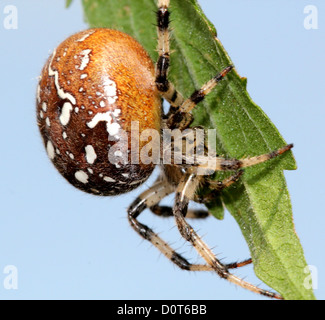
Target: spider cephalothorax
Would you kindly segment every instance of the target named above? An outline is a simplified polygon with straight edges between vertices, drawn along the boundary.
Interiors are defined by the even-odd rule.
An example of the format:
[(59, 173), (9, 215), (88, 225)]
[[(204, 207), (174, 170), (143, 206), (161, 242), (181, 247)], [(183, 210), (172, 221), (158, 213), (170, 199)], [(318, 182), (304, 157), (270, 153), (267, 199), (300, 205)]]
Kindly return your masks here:
[[(191, 95), (189, 99), (184, 99), (167, 77), (170, 59), (169, 40), (169, 0), (158, 0), (158, 47), (159, 57), (155, 67), (148, 55), (139, 43), (129, 36), (119, 31), (101, 28), (88, 30), (75, 34), (60, 44), (50, 57), (43, 69), (37, 91), (37, 118), (40, 131), (49, 157), (60, 173), (74, 186), (86, 192), (98, 195), (115, 195), (127, 192), (139, 186), (149, 177), (158, 162), (163, 171), (156, 183), (136, 199), (128, 209), (128, 218), (131, 225), (136, 232), (155, 246), (168, 258), (180, 268), (193, 271), (214, 271), (221, 277), (249, 290), (274, 298), (282, 298), (279, 295), (259, 288), (233, 275), (229, 270), (251, 263), (250, 259), (240, 263), (226, 264), (221, 263), (188, 223), (185, 217), (198, 218), (206, 217), (208, 212), (188, 210), (188, 201), (209, 202), (217, 192), (237, 181), (243, 173), (242, 168), (260, 163), (278, 156), (292, 148), (291, 144), (270, 153), (250, 158), (240, 159), (227, 159), (209, 155), (212, 161), (204, 164), (197, 153), (198, 149), (204, 150), (208, 147), (203, 139), (203, 146), (198, 143), (196, 136), (189, 131), (193, 118), (191, 110), (232, 70), (233, 66), (228, 66)], [(161, 216), (174, 216), (181, 235), (194, 246), (206, 263), (201, 265), (192, 264), (174, 250), (152, 230), (138, 221), (138, 217), (148, 207), (154, 213)], [(179, 130), (181, 143), (177, 150), (175, 139), (161, 147), (163, 130)], [(219, 182), (209, 180), (210, 174), (216, 171), (234, 171), (233, 175)], [(175, 203), (173, 208), (158, 205), (160, 201), (170, 193), (175, 193)], [(165, 115), (162, 110), (162, 97), (170, 103), (169, 112)], [(204, 186), (211, 191), (202, 196), (197, 195), (197, 191), (200, 186)], [(170, 161), (164, 161), (167, 153), (174, 156), (181, 150), (180, 156)], [(185, 145), (191, 147), (183, 149), (183, 138), (187, 138)]]

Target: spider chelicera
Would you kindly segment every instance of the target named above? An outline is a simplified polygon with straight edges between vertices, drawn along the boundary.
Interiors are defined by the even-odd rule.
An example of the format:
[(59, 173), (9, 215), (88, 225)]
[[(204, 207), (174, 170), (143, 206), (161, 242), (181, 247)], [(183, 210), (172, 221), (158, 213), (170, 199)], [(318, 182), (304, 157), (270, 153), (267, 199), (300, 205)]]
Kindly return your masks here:
[[(163, 161), (167, 146), (172, 150), (170, 154), (176, 155), (175, 140), (160, 148), (159, 163), (162, 172), (156, 183), (137, 198), (128, 209), (128, 219), (132, 227), (140, 236), (149, 241), (172, 262), (182, 269), (193, 271), (214, 271), (222, 278), (251, 291), (270, 297), (281, 299), (281, 295), (258, 288), (234, 275), (228, 270), (250, 264), (251, 259), (238, 263), (223, 264), (213, 253), (205, 242), (201, 239), (185, 218), (203, 218), (209, 216), (208, 212), (188, 209), (189, 201), (208, 203), (218, 192), (236, 182), (243, 173), (242, 168), (255, 165), (276, 157), (291, 149), (291, 144), (266, 154), (244, 159), (228, 159), (209, 154), (211, 162), (207, 164), (200, 161), (199, 148), (205, 152), (208, 148), (205, 141), (198, 143), (197, 136), (191, 134), (190, 127), (193, 121), (192, 111), (234, 67), (228, 66), (191, 95), (188, 99), (184, 99), (168, 79), (168, 72), (170, 61), (169, 32), (169, 0), (158, 0), (157, 22), (158, 26), (158, 60), (155, 66), (141, 45), (128, 35), (119, 31), (101, 28), (82, 31), (70, 37), (59, 45), (48, 60), (43, 69), (37, 91), (37, 121), (49, 157), (60, 173), (74, 186), (86, 192), (102, 196), (116, 195), (130, 191), (142, 184), (151, 174), (156, 164), (152, 160), (153, 149), (147, 150), (146, 140), (138, 137), (150, 128), (151, 138), (156, 134), (160, 140), (164, 131), (179, 130), (182, 139), (191, 136), (185, 145), (190, 147), (184, 153), (182, 141), (180, 148), (181, 152), (179, 158), (167, 163)], [(191, 264), (151, 229), (139, 222), (138, 217), (147, 207), (158, 216), (174, 216), (179, 231), (183, 238), (195, 248), (206, 264)], [(210, 175), (217, 171), (234, 171), (232, 175), (222, 181), (217, 182), (210, 179)], [(175, 192), (175, 200), (173, 208), (160, 205), (160, 200)], [(170, 103), (169, 111), (164, 115), (161, 97)], [(210, 191), (203, 196), (198, 194), (199, 187), (204, 187)]]

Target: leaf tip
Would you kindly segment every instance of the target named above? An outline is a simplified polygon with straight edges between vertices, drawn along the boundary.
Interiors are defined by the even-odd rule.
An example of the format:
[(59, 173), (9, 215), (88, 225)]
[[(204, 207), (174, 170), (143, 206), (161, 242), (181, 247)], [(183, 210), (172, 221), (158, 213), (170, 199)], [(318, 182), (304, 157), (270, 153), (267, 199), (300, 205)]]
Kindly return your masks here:
[(66, 2), (65, 7), (68, 8), (70, 7), (73, 1), (74, 0), (66, 0)]

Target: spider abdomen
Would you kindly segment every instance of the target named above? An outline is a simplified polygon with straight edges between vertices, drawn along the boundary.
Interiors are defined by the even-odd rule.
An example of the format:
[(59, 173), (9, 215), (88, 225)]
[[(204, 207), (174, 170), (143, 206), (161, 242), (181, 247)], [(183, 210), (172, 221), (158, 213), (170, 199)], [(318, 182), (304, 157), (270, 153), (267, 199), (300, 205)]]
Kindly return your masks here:
[(142, 148), (141, 140), (135, 151), (131, 147), (131, 125), (138, 125), (140, 135), (145, 129), (160, 130), (161, 99), (155, 85), (154, 66), (151, 59), (139, 43), (129, 36), (121, 32), (108, 29), (99, 28), (86, 30), (70, 37), (60, 44), (47, 61), (42, 71), (37, 93), (37, 114), (38, 124), (48, 155), (58, 170), (72, 185), (86, 192), (101, 195), (114, 195), (130, 191), (138, 186), (148, 178), (154, 167), (153, 163), (143, 164), (140, 158), (138, 163), (132, 163), (131, 155)]

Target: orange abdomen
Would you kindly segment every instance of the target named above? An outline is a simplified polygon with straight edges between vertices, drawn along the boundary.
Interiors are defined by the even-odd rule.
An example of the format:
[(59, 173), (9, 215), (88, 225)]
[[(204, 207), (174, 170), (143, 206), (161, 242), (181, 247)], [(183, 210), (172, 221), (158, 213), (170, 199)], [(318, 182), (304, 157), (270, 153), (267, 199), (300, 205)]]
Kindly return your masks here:
[[(132, 163), (131, 156), (134, 151), (131, 147), (131, 124), (139, 126), (139, 135), (146, 129), (160, 130), (161, 108), (161, 99), (156, 88), (153, 62), (140, 44), (127, 34), (114, 30), (100, 28), (86, 30), (70, 37), (60, 44), (48, 60), (42, 71), (37, 93), (37, 120), (48, 155), (61, 174), (74, 186), (87, 192), (100, 195), (114, 195), (130, 191), (138, 186), (148, 178), (155, 165), (151, 163), (144, 164), (139, 158), (139, 163)], [(139, 151), (144, 143), (139, 142)]]

